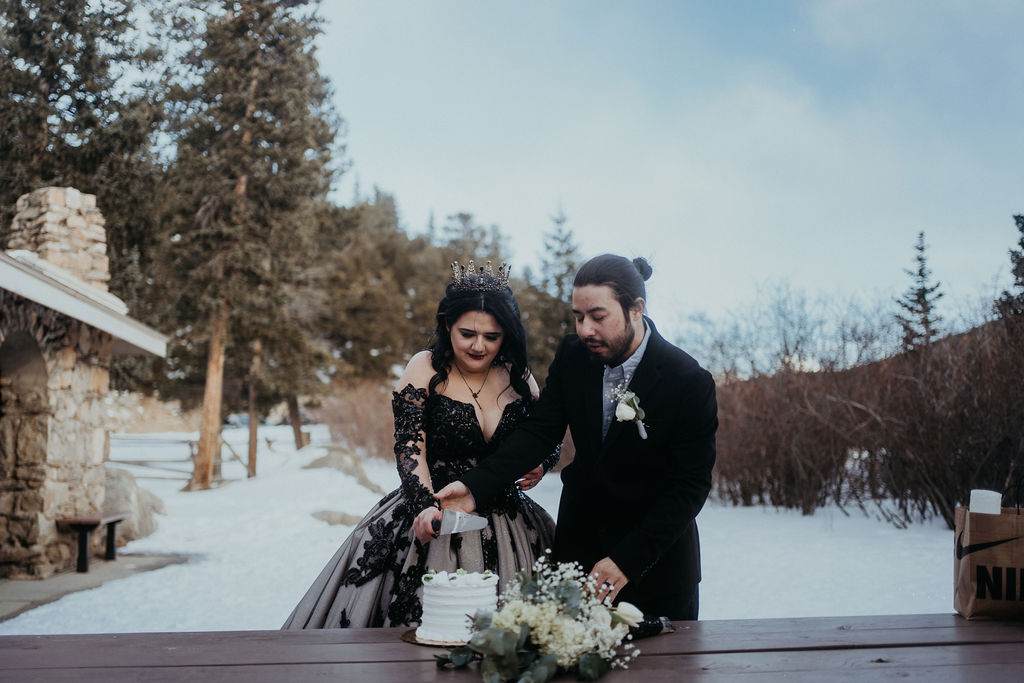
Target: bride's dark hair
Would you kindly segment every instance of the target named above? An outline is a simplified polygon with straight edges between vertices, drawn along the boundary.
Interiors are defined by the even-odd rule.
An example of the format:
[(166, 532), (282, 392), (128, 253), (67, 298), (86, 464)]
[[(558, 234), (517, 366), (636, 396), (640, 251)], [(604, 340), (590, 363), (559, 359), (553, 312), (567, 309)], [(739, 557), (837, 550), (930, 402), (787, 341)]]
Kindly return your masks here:
[[(450, 328), (466, 312), (479, 311), (491, 314), (503, 331), (502, 344), (493, 363), (508, 366), (511, 386), (517, 394), (529, 401), (531, 396), (528, 380), (530, 373), (526, 349), (526, 333), (521, 321), (519, 307), (513, 294), (507, 286), (497, 287), (493, 289), (468, 289), (449, 284), (438, 306), (436, 317), (437, 324), (428, 350), (432, 353), (432, 363), (435, 373), (428, 385), (430, 393), (434, 393), (437, 386), (447, 381), (450, 364), (455, 362), (454, 351), (451, 343)], [(484, 286), (494, 286), (495, 277), (481, 275)]]

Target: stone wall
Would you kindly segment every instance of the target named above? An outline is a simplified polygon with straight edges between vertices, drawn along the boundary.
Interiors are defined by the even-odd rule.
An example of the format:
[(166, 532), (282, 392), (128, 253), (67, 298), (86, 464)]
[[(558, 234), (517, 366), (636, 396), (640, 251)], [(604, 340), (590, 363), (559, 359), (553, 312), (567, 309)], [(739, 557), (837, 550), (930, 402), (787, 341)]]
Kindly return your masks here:
[[(73, 535), (56, 531), (56, 519), (103, 511), (105, 492), (104, 462), (110, 449), (104, 422), (104, 399), (108, 390), (112, 336), (0, 289), (0, 505), (0, 576), (44, 576), (73, 565), (75, 549)], [(93, 534), (96, 547), (102, 544), (102, 534)]]
[[(56, 531), (57, 518), (95, 514), (105, 509), (105, 463), (109, 448), (103, 403), (109, 389), (109, 366), (113, 342), (111, 335), (0, 288), (0, 577), (42, 577), (73, 565), (76, 548), (74, 535)], [(109, 276), (102, 216), (95, 208), (95, 197), (70, 188), (43, 188), (19, 198), (8, 246), (10, 250), (27, 250), (105, 293)], [(92, 534), (95, 548), (102, 547), (103, 534)]]

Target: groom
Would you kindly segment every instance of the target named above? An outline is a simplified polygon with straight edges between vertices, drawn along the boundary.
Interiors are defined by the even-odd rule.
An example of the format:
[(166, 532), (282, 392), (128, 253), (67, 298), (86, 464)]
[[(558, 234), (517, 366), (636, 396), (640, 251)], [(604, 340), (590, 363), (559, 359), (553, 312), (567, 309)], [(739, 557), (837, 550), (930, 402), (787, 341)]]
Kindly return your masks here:
[[(647, 261), (606, 254), (586, 262), (575, 276), (572, 302), (577, 334), (564, 338), (550, 367), (547, 382), (528, 419), (503, 441), (497, 452), (436, 494), (443, 507), (472, 511), (476, 501), (489, 499), (542, 461), (569, 428), (577, 451), (573, 462), (565, 468), (552, 558), (557, 561), (579, 561), (596, 581), (600, 595), (631, 602), (650, 616), (666, 616), (675, 621), (698, 618), (699, 542), (695, 519), (711, 488), (718, 420), (713, 378), (693, 358), (664, 339), (644, 314), (646, 293), (644, 283), (652, 273)], [(415, 522), (430, 525), (429, 518)]]

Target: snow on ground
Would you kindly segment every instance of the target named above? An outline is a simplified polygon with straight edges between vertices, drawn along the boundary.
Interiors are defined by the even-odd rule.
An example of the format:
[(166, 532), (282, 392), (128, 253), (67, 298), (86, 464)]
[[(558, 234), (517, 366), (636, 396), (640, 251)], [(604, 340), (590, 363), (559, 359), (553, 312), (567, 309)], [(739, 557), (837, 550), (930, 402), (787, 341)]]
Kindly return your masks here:
[[(325, 454), (326, 427), (313, 426), (311, 446), (295, 452), (290, 427), (261, 427), (257, 478), (247, 480), (240, 462), (225, 460), (224, 475), (231, 482), (211, 491), (182, 493), (183, 478), (145, 479), (174, 473), (129, 465), (144, 486), (164, 499), (168, 515), (159, 517), (159, 531), (124, 547), (117, 562), (131, 562), (130, 553), (189, 555), (189, 562), (139, 574), (73, 594), (0, 623), (0, 634), (278, 629), (312, 581), (352, 528), (327, 525), (311, 515), (324, 510), (364, 515), (381, 497), (333, 468), (303, 468)], [(765, 508), (735, 508), (711, 502), (698, 517), (702, 548), (701, 619), (715, 619), (951, 612), (952, 600), (952, 533), (939, 522), (924, 523), (900, 531), (878, 520), (829, 508), (811, 516)], [(195, 438), (195, 434), (165, 434), (112, 440), (111, 459), (181, 459), (189, 454), (185, 444), (166, 443), (168, 439)], [(389, 492), (399, 484), (393, 465), (382, 460), (363, 463), (371, 480)], [(559, 477), (549, 475), (530, 494), (555, 515), (560, 487)], [(244, 458), (247, 430), (225, 429), (225, 439)], [(187, 472), (187, 462), (167, 464)]]

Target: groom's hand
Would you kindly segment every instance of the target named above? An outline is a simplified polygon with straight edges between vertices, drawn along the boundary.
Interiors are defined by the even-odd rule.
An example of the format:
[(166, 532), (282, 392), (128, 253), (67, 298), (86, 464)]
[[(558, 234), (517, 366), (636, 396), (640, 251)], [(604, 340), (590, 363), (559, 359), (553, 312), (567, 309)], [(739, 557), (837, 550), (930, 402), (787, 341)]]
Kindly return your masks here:
[(607, 596), (610, 602), (614, 602), (622, 588), (630, 581), (610, 557), (606, 557), (595, 564), (589, 575), (595, 581), (598, 599), (602, 600)]
[(471, 493), (466, 485), (460, 481), (456, 481), (449, 484), (436, 493), (435, 497), (440, 503), (442, 509), (452, 509), (467, 513), (475, 512), (476, 506), (475, 501)]

